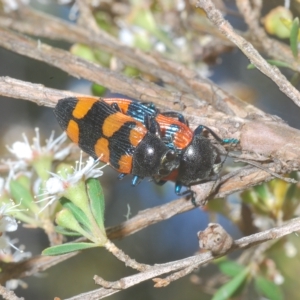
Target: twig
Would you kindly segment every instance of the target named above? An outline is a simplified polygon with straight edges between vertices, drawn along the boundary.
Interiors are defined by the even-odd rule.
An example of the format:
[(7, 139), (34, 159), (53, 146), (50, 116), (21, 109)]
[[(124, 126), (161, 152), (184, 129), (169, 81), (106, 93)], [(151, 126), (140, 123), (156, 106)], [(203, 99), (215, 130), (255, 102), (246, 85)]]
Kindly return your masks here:
[[(266, 115), (261, 111), (250, 104), (246, 104), (217, 86), (209, 80), (203, 78), (196, 72), (187, 68), (181, 64), (170, 61), (157, 54), (147, 54), (122, 44), (117, 40), (99, 28), (96, 34), (90, 32), (85, 28), (70, 24), (52, 16), (36, 11), (28, 7), (23, 7), (18, 11), (20, 18), (18, 19), (5, 16), (0, 17), (0, 23), (2, 26), (35, 36), (40, 36), (52, 39), (62, 39), (74, 43), (83, 43), (95, 48), (99, 48), (112, 54), (122, 60), (125, 64), (136, 67), (140, 70), (151, 74), (167, 83), (180, 92), (190, 93), (196, 95), (198, 99), (192, 98), (187, 98), (180, 96), (180, 102), (188, 107), (203, 106), (206, 102), (201, 102), (199, 98), (205, 100), (219, 110), (231, 115), (235, 115), (244, 116), (248, 114), (253, 114)], [(163, 99), (151, 99), (155, 103), (167, 106), (170, 109), (177, 109), (172, 103), (165, 104)], [(175, 92), (175, 103), (177, 97)], [(145, 89), (145, 94), (149, 91)], [(83, 76), (86, 74), (81, 74), (79, 76)]]
[(104, 245), (106, 249), (121, 261), (125, 263), (125, 265), (137, 270), (141, 272), (143, 272), (149, 268), (150, 266), (148, 265), (139, 263), (132, 259), (127, 255), (125, 253), (109, 240)]
[(257, 33), (255, 32), (260, 29), (259, 22), (260, 14), (262, 6), (262, 1), (260, 0), (253, 1), (251, 6), (249, 0), (244, 1), (242, 0), (236, 0), (236, 3), (240, 13), (244, 16), (244, 20), (248, 26), (252, 34), (253, 34)]
[(2, 96), (26, 100), (36, 103), (38, 105), (49, 107), (55, 107), (58, 100), (63, 98), (70, 97), (74, 97), (87, 96), (85, 95), (69, 91), (60, 90), (48, 88), (41, 84), (37, 84), (23, 81), (6, 76), (2, 76), (4, 77), (0, 77), (0, 95)]
[[(9, 31), (0, 27), (0, 46), (12, 51), (47, 63), (57, 67), (78, 78), (82, 77), (99, 84), (103, 85), (112, 91), (116, 91), (122, 94), (133, 97), (142, 101), (155, 102), (162, 102), (162, 98), (166, 102), (173, 104), (176, 100), (174, 93), (163, 88), (155, 84), (134, 79), (131, 79), (117, 72), (111, 71), (98, 65), (92, 63), (73, 55), (67, 51), (51, 47), (45, 44), (37, 42), (31, 39)], [(187, 101), (193, 101), (190, 96), (185, 94), (181, 97)]]
[(267, 172), (273, 176), (284, 181), (288, 183), (294, 183), (294, 184), (298, 183), (298, 181), (292, 178), (290, 178), (284, 177), (273, 171), (264, 167), (264, 166), (259, 163), (252, 161), (244, 159), (236, 159), (235, 162), (243, 162), (254, 166), (258, 168)]
[(79, 11), (79, 19), (78, 17), (77, 23), (81, 24), (81, 27), (86, 28), (91, 32), (92, 32), (95, 34), (97, 34), (99, 32), (100, 28), (96, 22), (94, 17), (91, 11), (90, 6), (90, 2), (92, 2), (88, 0), (86, 1), (76, 0), (76, 3), (78, 7)]
[(165, 287), (168, 285), (172, 282), (177, 280), (191, 273), (195, 270), (198, 269), (193, 266), (188, 266), (190, 267), (184, 268), (184, 269), (174, 273), (164, 278), (154, 278), (152, 279), (155, 283), (154, 287), (158, 288), (159, 287)]
[[(253, 0), (253, 4), (252, 7), (248, 0), (237, 0), (236, 2), (239, 10), (248, 26), (250, 30), (249, 34), (247, 36), (248, 40), (255, 43), (255, 47), (262, 51), (267, 55), (277, 60), (286, 62), (291, 68), (297, 72), (300, 72), (300, 66), (297, 60), (295, 60), (293, 56), (289, 46), (277, 40), (270, 38), (266, 33), (264, 29), (260, 26), (259, 21), (259, 10), (261, 9), (262, 1), (260, 0)], [(253, 5), (256, 12), (257, 13), (253, 13)]]
[[(86, 293), (81, 294), (67, 299), (65, 300), (86, 300), (101, 299), (116, 293), (121, 290), (126, 289), (141, 282), (148, 280), (167, 273), (172, 272), (191, 267), (196, 268), (217, 258), (209, 252), (205, 253), (190, 257), (180, 260), (154, 266), (150, 269), (142, 273), (126, 277), (114, 282), (109, 283), (112, 288), (102, 288)], [(234, 241), (234, 247), (230, 249), (226, 254), (237, 249), (243, 249), (271, 240), (277, 239), (289, 234), (300, 230), (300, 218), (296, 218), (281, 226), (274, 228), (246, 237)], [(95, 276), (95, 282), (101, 284), (103, 279), (98, 280), (98, 276)], [(107, 281), (105, 281), (107, 287), (108, 286)]]
[(72, 252), (72, 253), (64, 255), (50, 257), (44, 256), (37, 256), (21, 262), (15, 263), (1, 263), (0, 283), (3, 284), (7, 281), (11, 279), (21, 278), (23, 277), (30, 276), (43, 271), (49, 268), (78, 254), (78, 252)]
[(4, 298), (2, 299), (9, 300), (24, 300), (23, 296), (22, 298), (17, 297), (14, 292), (5, 288), (4, 286), (0, 285), (0, 295)]
[(269, 64), (264, 60), (253, 46), (243, 38), (237, 34), (229, 23), (225, 20), (220, 12), (215, 7), (211, 0), (197, 0), (198, 6), (205, 10), (209, 19), (217, 26), (221, 33), (222, 33), (230, 40), (240, 48), (240, 49), (259, 70), (274, 81), (282, 92), (286, 94), (297, 106), (300, 106), (300, 94), (298, 90), (290, 84), (290, 83), (286, 78), (279, 70), (278, 68)]

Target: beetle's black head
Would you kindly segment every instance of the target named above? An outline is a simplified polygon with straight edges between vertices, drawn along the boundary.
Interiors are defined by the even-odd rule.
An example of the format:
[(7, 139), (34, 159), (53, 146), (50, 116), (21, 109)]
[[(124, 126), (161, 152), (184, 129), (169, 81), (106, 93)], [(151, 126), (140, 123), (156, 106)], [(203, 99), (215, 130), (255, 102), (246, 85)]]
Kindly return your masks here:
[(136, 148), (133, 154), (133, 163), (132, 174), (137, 175), (141, 177), (149, 177), (162, 178), (166, 176), (179, 166), (179, 159), (178, 155), (174, 151), (170, 149), (163, 143), (161, 139), (148, 132), (140, 143)]
[(183, 152), (180, 164), (178, 176), (178, 181), (184, 185), (189, 186), (201, 181), (208, 180), (212, 176), (219, 173), (221, 165), (221, 160), (217, 148), (213, 145), (209, 139), (201, 135), (195, 135), (192, 141)]

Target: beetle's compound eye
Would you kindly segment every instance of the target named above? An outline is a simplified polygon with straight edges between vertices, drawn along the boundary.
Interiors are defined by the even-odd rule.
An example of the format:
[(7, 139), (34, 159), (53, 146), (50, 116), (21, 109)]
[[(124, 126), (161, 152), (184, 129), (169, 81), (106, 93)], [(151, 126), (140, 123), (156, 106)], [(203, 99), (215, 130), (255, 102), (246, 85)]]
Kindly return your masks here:
[(176, 159), (177, 157), (176, 153), (174, 152), (176, 151), (171, 150), (167, 152), (166, 157), (166, 158), (168, 161), (172, 161)]

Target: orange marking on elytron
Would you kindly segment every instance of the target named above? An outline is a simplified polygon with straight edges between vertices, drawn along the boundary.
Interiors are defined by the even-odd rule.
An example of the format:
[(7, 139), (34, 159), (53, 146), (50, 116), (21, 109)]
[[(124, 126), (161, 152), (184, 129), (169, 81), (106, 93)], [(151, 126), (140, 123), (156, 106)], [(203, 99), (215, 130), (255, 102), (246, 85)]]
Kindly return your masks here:
[(91, 98), (85, 97), (79, 97), (75, 109), (74, 109), (72, 114), (74, 118), (81, 119), (86, 115), (93, 105), (93, 104), (99, 100)]
[(107, 137), (110, 137), (116, 132), (127, 122), (134, 122), (136, 125), (136, 127), (130, 131), (132, 132), (130, 133), (134, 132), (134, 145), (140, 141), (144, 137), (147, 132), (147, 130), (143, 125), (143, 124), (135, 120), (128, 116), (118, 112), (117, 112), (113, 114), (112, 114), (106, 118), (103, 124), (102, 130), (103, 134)]
[(117, 103), (118, 107), (121, 109), (122, 113), (126, 114), (128, 110), (130, 103), (131, 105), (132, 100), (117, 98), (103, 98), (102, 100), (109, 104)]
[(132, 156), (126, 155), (122, 155), (119, 161), (119, 165), (120, 167), (118, 171), (122, 173), (131, 173), (132, 165), (133, 161), (132, 163)]
[(173, 141), (174, 144), (177, 148), (182, 149), (188, 146), (188, 145), (191, 141), (193, 138), (193, 133), (188, 126), (177, 120), (160, 114), (158, 114), (155, 120), (159, 123), (162, 134), (164, 136), (166, 131), (170, 125), (170, 121), (171, 119), (171, 124), (177, 125), (179, 130), (174, 134)]
[(106, 118), (103, 124), (102, 129), (103, 134), (107, 137), (110, 137), (121, 128), (122, 125), (124, 125), (124, 121), (121, 119), (123, 119), (122, 114), (118, 113), (114, 113), (116, 114), (112, 114)]
[(135, 129), (137, 130), (131, 130), (129, 137), (129, 138), (131, 145), (136, 147), (140, 142), (142, 140), (146, 133), (146, 131), (141, 130), (145, 127), (139, 127), (137, 128)]
[(70, 120), (66, 129), (67, 134), (68, 136), (73, 142), (78, 144), (79, 140), (79, 127), (77, 123), (73, 120)]
[(98, 158), (99, 156), (100, 158), (100, 160), (104, 162), (109, 162), (110, 152), (108, 146), (109, 146), (109, 142), (106, 138), (100, 137), (102, 138), (98, 139), (95, 145), (94, 150)]

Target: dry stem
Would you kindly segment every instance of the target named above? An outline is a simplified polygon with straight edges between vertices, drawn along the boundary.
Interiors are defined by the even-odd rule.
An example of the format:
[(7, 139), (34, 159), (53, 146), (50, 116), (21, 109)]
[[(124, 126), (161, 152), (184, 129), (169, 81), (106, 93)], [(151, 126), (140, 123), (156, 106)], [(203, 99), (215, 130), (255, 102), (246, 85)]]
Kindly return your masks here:
[[(67, 299), (65, 300), (85, 300), (102, 299), (118, 292), (121, 290), (126, 289), (141, 282), (145, 281), (170, 272), (175, 272), (184, 269), (191, 270), (199, 267), (217, 258), (209, 252), (207, 252), (180, 260), (166, 263), (166, 264), (155, 265), (145, 272), (126, 277), (114, 282), (108, 282), (99, 277), (95, 276), (96, 283), (101, 284), (103, 283), (106, 287), (86, 293), (81, 294)], [(286, 235), (300, 230), (300, 218), (295, 218), (284, 225), (242, 238), (234, 241), (234, 247), (230, 249), (227, 253), (231, 252), (234, 249), (244, 249), (268, 241), (280, 238)]]
[(239, 48), (259, 70), (274, 81), (282, 92), (286, 94), (297, 106), (300, 106), (300, 94), (298, 90), (294, 87), (292, 85), (280, 71), (277, 67), (271, 65), (264, 59), (261, 56), (258, 52), (252, 45), (239, 35), (235, 32), (231, 25), (225, 20), (220, 12), (215, 7), (211, 0), (198, 0), (198, 6), (205, 10), (209, 19), (217, 26), (221, 33), (222, 33), (230, 40), (239, 47)]

